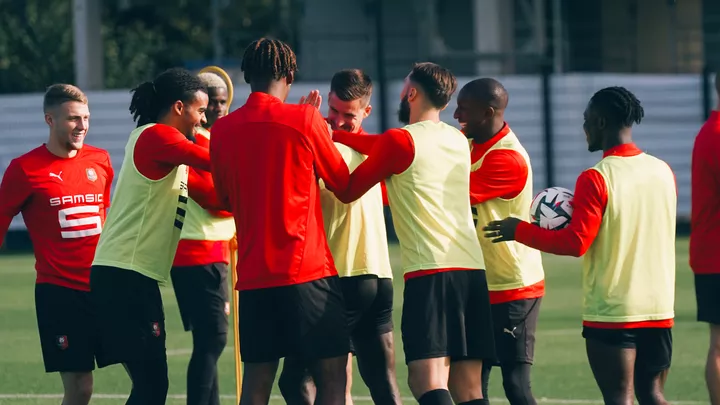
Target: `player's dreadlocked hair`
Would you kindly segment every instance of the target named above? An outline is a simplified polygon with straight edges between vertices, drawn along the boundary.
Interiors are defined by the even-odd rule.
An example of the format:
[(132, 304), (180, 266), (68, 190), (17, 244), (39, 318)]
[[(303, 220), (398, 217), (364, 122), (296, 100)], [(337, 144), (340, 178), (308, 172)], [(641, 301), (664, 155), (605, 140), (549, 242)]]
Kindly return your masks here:
[(247, 83), (256, 82), (268, 82), (274, 80), (278, 80), (298, 71), (296, 58), (295, 54), (289, 45), (279, 40), (264, 38), (260, 38), (249, 45), (245, 50), (242, 61), (241, 69), (244, 73), (244, 78)]
[(640, 102), (633, 93), (623, 87), (614, 86), (601, 89), (592, 96), (591, 101), (594, 106), (599, 109), (603, 116), (613, 124), (623, 128), (631, 127), (634, 123), (639, 124), (644, 116), (644, 110)]
[(133, 94), (129, 109), (138, 127), (151, 123), (157, 122), (160, 115), (179, 100), (185, 103), (192, 101), (197, 91), (207, 92), (206, 85), (196, 76), (181, 68), (170, 68), (159, 75), (152, 81), (146, 81), (130, 91), (135, 94)]

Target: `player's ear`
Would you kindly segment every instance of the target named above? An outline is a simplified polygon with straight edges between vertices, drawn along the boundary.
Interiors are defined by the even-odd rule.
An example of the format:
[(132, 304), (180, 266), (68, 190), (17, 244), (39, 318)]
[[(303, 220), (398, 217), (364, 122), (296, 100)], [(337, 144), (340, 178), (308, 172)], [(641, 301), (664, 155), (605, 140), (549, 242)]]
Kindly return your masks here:
[(413, 88), (412, 86), (408, 88), (407, 97), (407, 98), (409, 102), (414, 100), (418, 95), (418, 91), (414, 86)]
[(597, 122), (598, 129), (603, 130), (601, 129), (605, 129), (607, 123), (605, 117), (598, 117)]
[(289, 72), (286, 77), (286, 83), (289, 85), (293, 84), (294, 80), (294, 72)]
[(53, 118), (51, 114), (47, 113), (45, 113), (44, 118), (46, 123), (50, 126), (54, 125), (53, 124)]
[(182, 115), (184, 110), (184, 103), (180, 100), (178, 100), (173, 104), (171, 109), (174, 114), (178, 115)]
[(487, 119), (491, 119), (495, 114), (495, 109), (492, 107), (488, 107), (485, 111), (485, 118)]
[(372, 110), (372, 105), (368, 104), (365, 108), (364, 111), (363, 118), (367, 118), (370, 114)]

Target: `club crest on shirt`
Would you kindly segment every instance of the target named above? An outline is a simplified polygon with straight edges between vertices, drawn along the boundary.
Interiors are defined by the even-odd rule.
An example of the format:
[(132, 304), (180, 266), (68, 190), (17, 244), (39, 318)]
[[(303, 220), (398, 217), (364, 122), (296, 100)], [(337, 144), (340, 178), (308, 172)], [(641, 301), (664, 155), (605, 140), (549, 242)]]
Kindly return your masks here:
[(152, 333), (154, 337), (159, 337), (161, 333), (160, 327), (158, 322), (152, 322)]
[(57, 345), (59, 349), (63, 350), (67, 349), (68, 345), (68, 340), (66, 335), (59, 335), (61, 336), (56, 336), (56, 345)]
[(97, 180), (97, 175), (96, 171), (92, 168), (87, 168), (86, 171), (87, 179), (93, 182)]

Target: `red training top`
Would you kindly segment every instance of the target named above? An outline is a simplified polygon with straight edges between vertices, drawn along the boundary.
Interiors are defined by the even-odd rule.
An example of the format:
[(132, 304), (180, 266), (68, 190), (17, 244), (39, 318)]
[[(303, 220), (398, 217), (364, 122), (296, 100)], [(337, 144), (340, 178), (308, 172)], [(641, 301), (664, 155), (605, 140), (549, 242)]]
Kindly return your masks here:
[[(485, 156), (481, 166), (470, 174), (470, 199), (473, 206), (496, 198), (511, 199), (519, 195), (526, 185), (529, 169), (524, 157), (516, 151), (508, 149), (498, 149), (487, 153), (487, 151), (512, 131), (506, 123), (499, 132), (487, 141), (482, 143), (472, 142), (471, 163), (476, 163), (481, 157)], [(520, 288), (501, 291), (489, 291), (491, 304), (542, 297), (545, 291), (545, 281), (542, 280), (534, 284)]]
[[(200, 266), (216, 263), (229, 263), (229, 241), (216, 241), (194, 240), (180, 239), (174, 260), (173, 266), (179, 267)], [(193, 178), (192, 188), (200, 188), (199, 192), (204, 195), (213, 196), (216, 200), (216, 194), (211, 174), (205, 171), (190, 168), (188, 176)], [(232, 217), (232, 213), (226, 211), (214, 209), (208, 209), (209, 213), (220, 218), (225, 218)], [(196, 136), (196, 144), (209, 149), (209, 140), (203, 136)], [(206, 207), (210, 201), (205, 201)]]
[(88, 292), (90, 270), (110, 199), (110, 191), (114, 174), (108, 151), (84, 144), (73, 158), (57, 157), (43, 145), (11, 161), (0, 185), (0, 242), (2, 242), (14, 216), (21, 212), (32, 242), (36, 259), (37, 283), (47, 283)]
[(695, 274), (720, 274), (720, 128), (720, 111), (712, 111), (711, 115), (698, 134), (695, 140), (692, 157), (691, 180), (692, 193), (691, 212), (691, 231), (689, 251), (690, 266)]
[(236, 290), (249, 290), (298, 284), (337, 275), (324, 230), (318, 178), (322, 178), (329, 191), (346, 189), (349, 175), (347, 166), (332, 141), (325, 121), (317, 109), (309, 105), (284, 104), (280, 99), (266, 93), (252, 92), (245, 105), (217, 121), (214, 126), (209, 148), (213, 164), (212, 175), (218, 196), (225, 209), (233, 213), (236, 225), (238, 249), (237, 280)]
[[(572, 218), (567, 227), (559, 230), (547, 230), (526, 222), (520, 222), (516, 230), (515, 237), (516, 241), (541, 251), (553, 254), (579, 257), (585, 254), (597, 236), (608, 200), (607, 186), (603, 177), (595, 170), (590, 169), (581, 173), (577, 180), (573, 200), (573, 213)], [(609, 329), (644, 328), (652, 327), (661, 328), (673, 327), (673, 319), (664, 320), (618, 323), (595, 322), (583, 321), (584, 326)], [(643, 152), (634, 144), (623, 144), (605, 151), (603, 157), (612, 156), (635, 156)]]

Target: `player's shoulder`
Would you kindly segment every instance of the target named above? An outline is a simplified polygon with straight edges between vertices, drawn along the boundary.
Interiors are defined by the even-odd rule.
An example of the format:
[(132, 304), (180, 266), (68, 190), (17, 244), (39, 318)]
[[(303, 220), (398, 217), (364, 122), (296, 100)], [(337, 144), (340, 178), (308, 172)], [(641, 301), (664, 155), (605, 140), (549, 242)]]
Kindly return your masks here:
[(51, 156), (44, 143), (43, 144), (11, 160), (10, 166), (17, 167), (24, 169), (29, 169), (34, 166), (41, 165), (45, 165), (48, 161)]

